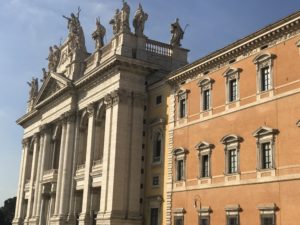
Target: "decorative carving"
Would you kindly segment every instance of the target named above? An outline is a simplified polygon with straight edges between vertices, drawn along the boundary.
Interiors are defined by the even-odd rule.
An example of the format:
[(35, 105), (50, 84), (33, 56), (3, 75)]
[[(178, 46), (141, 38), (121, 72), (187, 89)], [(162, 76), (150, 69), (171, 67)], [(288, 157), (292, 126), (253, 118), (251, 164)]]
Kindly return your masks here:
[(112, 105), (113, 100), (111, 94), (108, 94), (104, 96), (104, 102), (106, 106), (106, 108), (110, 108)]
[(103, 40), (106, 33), (106, 29), (105, 28), (100, 22), (100, 18), (97, 18), (96, 21), (96, 30), (92, 33), (92, 37), (95, 41), (96, 43), (96, 47), (94, 48), (99, 49), (104, 46), (104, 42)]
[(46, 132), (50, 131), (51, 127), (51, 125), (47, 123), (42, 125), (41, 125), (39, 129), (41, 133), (48, 133)]
[(92, 117), (94, 115), (95, 111), (95, 104), (94, 103), (90, 103), (87, 107), (87, 112), (89, 117)]
[(42, 83), (46, 80), (48, 75), (49, 75), (49, 71), (48, 73), (45, 68), (42, 68), (42, 71), (43, 75), (42, 73), (43, 78), (39, 80), (41, 81), (39, 82), (43, 82)]
[(23, 149), (27, 147), (28, 147), (28, 146), (30, 142), (29, 138), (24, 138), (22, 141), (22, 145)]
[[(171, 29), (172, 37), (170, 43), (173, 46), (177, 47), (181, 46), (180, 40), (181, 41), (183, 39), (184, 31), (181, 27), (179, 23), (179, 19), (177, 17), (175, 22), (171, 24)], [(187, 26), (186, 24), (186, 26), (185, 29)]]
[(33, 100), (37, 97), (38, 93), (38, 78), (35, 78), (33, 77), (31, 82), (27, 82), (27, 83), (30, 87), (29, 98), (29, 100)]
[(60, 50), (58, 46), (56, 45), (52, 46), (54, 47), (50, 46), (49, 49), (49, 54), (47, 59), (48, 61), (48, 70), (51, 72), (56, 72), (57, 67), (59, 63), (60, 57)]
[(110, 21), (109, 23), (113, 26), (113, 34), (115, 35), (119, 33), (120, 32), (130, 32), (129, 18), (130, 12), (130, 8), (128, 4), (123, 0), (123, 6), (121, 10), (117, 9), (114, 16)]
[(84, 39), (84, 35), (83, 30), (80, 24), (79, 17), (80, 11), (81, 11), (79, 7), (78, 10), (76, 17), (74, 13), (71, 13), (70, 17), (67, 17), (63, 15), (63, 18), (67, 19), (68, 23), (68, 28), (69, 32), (68, 37), (68, 45), (71, 51), (80, 50), (81, 50), (84, 52), (86, 52), (85, 42)]
[(140, 3), (139, 6), (139, 7), (136, 12), (133, 21), (133, 25), (135, 29), (135, 35), (140, 36), (144, 36), (143, 31), (144, 33), (144, 28), (145, 22), (146, 22), (148, 18), (148, 14), (144, 12), (142, 7)]

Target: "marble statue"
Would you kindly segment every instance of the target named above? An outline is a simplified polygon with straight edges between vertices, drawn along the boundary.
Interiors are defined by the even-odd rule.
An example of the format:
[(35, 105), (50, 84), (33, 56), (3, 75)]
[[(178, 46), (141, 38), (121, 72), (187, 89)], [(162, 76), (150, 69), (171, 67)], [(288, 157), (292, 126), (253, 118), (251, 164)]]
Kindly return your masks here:
[(133, 25), (135, 29), (135, 34), (138, 36), (143, 36), (145, 22), (146, 22), (148, 18), (148, 14), (143, 11), (141, 4), (139, 4), (139, 7), (136, 12), (133, 21)]
[(96, 29), (92, 34), (92, 38), (95, 40), (96, 44), (96, 49), (99, 49), (104, 46), (104, 37), (106, 33), (106, 29), (105, 28), (100, 22), (100, 18), (97, 18), (96, 21)]
[(175, 22), (171, 24), (171, 29), (172, 37), (170, 43), (173, 46), (177, 46), (177, 47), (181, 46), (181, 43), (180, 42), (183, 38), (184, 32), (179, 23), (179, 19), (177, 18)]

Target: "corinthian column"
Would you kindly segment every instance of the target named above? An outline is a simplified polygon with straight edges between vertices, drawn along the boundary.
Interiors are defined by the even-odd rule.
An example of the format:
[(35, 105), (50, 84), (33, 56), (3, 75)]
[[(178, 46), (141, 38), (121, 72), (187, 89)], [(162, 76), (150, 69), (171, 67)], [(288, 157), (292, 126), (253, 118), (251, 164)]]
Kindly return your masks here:
[(79, 225), (86, 225), (90, 224), (90, 205), (91, 183), (91, 179), (90, 174), (92, 163), (92, 153), (94, 140), (95, 122), (95, 109), (94, 104), (91, 104), (87, 106), (88, 117), (89, 115), (88, 124), (87, 146), (86, 153), (85, 169), (84, 178), (84, 188), (83, 192), (82, 211), (79, 220)]
[(63, 224), (67, 217), (70, 198), (70, 197), (72, 174), (73, 155), (74, 144), (75, 140), (75, 121), (76, 117), (74, 112), (70, 112), (65, 115), (67, 120), (65, 143), (65, 144), (63, 148), (64, 149), (64, 153), (62, 171), (62, 177), (60, 193), (59, 212), (60, 221), (59, 224)]
[(45, 156), (46, 151), (49, 150), (50, 140), (50, 128), (48, 124), (47, 124), (40, 126), (40, 134), (41, 132), (40, 141), (40, 148), (38, 160), (37, 173), (35, 185), (34, 201), (33, 210), (33, 214), (32, 212), (33, 218), (34, 216), (36, 225), (39, 221), (40, 210), (42, 190), (42, 181), (44, 169)]
[(28, 151), (29, 145), (29, 139), (27, 138), (28, 139), (23, 139), (22, 144), (22, 153), (20, 169), (19, 174), (18, 190), (17, 195), (16, 205), (15, 210), (15, 214), (13, 222), (14, 225), (18, 225), (22, 223), (23, 217), (23, 210), (22, 210), (24, 202), (24, 194), (25, 178), (27, 162)]
[(33, 151), (33, 157), (31, 171), (29, 187), (29, 197), (28, 201), (27, 214), (26, 218), (28, 219), (31, 218), (32, 214), (34, 198), (34, 185), (36, 177), (37, 168), (39, 149), (38, 143), (39, 141), (39, 136), (36, 134), (35, 133), (32, 140), (34, 144)]

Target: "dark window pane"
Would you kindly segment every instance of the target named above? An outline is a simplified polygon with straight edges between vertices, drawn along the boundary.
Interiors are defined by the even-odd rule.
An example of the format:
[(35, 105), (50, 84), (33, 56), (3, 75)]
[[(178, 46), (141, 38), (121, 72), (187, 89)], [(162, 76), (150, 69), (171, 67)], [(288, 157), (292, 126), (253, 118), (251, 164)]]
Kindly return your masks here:
[(208, 177), (209, 175), (209, 159), (208, 155), (203, 155), (202, 158), (201, 163), (202, 161), (202, 164), (201, 177)]
[(158, 208), (151, 208), (150, 217), (150, 225), (158, 225)]
[(272, 159), (271, 144), (269, 143), (263, 143), (261, 146), (262, 168), (263, 169), (267, 169), (272, 168)]
[(269, 66), (262, 68), (260, 72), (261, 72), (261, 91), (266, 91), (270, 89), (270, 70)]
[(209, 109), (210, 107), (210, 90), (206, 90), (204, 91), (203, 92), (203, 109), (204, 111)]
[(231, 80), (229, 82), (229, 101), (231, 102), (237, 100), (237, 80), (235, 79)]

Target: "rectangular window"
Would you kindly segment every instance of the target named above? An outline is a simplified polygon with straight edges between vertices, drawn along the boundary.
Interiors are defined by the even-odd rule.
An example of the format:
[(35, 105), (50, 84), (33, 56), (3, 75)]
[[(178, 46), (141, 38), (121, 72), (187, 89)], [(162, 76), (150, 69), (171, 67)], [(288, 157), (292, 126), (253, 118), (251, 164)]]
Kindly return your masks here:
[(182, 158), (181, 160), (177, 160), (177, 180), (179, 181), (184, 179), (184, 162)]
[(209, 221), (209, 217), (207, 217), (199, 216), (199, 225), (209, 225), (210, 224)]
[(210, 90), (204, 90), (203, 93), (203, 111), (209, 110), (210, 108)]
[(227, 225), (239, 225), (238, 215), (229, 215), (231, 216), (227, 216)]
[(156, 96), (156, 105), (158, 105), (162, 103), (162, 96), (160, 95), (158, 96)]
[(159, 176), (154, 176), (152, 179), (152, 186), (159, 186)]
[(180, 112), (180, 118), (184, 118), (186, 115), (186, 99), (180, 99), (179, 104), (180, 104), (179, 108)]
[(237, 171), (237, 150), (235, 149), (231, 149), (233, 150), (228, 150), (228, 172), (229, 174), (234, 173), (238, 172)]
[(273, 214), (269, 214), (271, 215), (261, 215), (261, 225), (275, 225), (275, 218)]
[(270, 73), (270, 67), (269, 66), (261, 68), (260, 72), (261, 74), (261, 91), (265, 91), (269, 90), (271, 86)]
[(157, 136), (155, 140), (153, 154), (153, 162), (160, 162), (161, 158), (161, 136), (160, 134), (158, 135)]
[(151, 208), (150, 213), (150, 225), (158, 225), (158, 208)]
[(267, 142), (269, 143), (262, 143), (261, 146), (261, 151), (262, 169), (267, 169), (272, 168), (272, 156), (271, 143)]
[(235, 79), (233, 79), (229, 81), (229, 102), (231, 102), (237, 100), (237, 80)]
[(174, 219), (174, 225), (183, 225), (183, 216), (175, 216)]
[(209, 156), (207, 155), (202, 155), (201, 158), (202, 167), (201, 168), (201, 177), (209, 177)]

